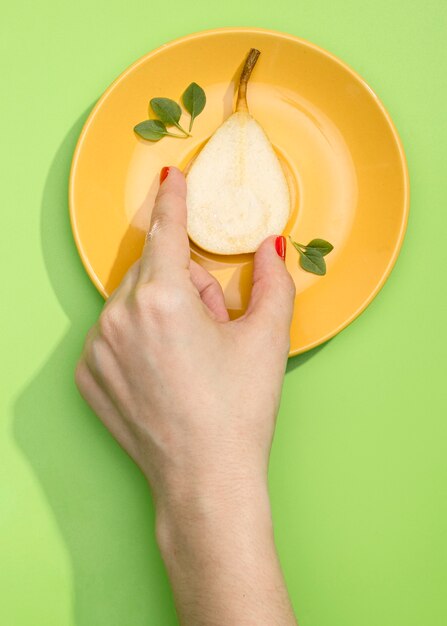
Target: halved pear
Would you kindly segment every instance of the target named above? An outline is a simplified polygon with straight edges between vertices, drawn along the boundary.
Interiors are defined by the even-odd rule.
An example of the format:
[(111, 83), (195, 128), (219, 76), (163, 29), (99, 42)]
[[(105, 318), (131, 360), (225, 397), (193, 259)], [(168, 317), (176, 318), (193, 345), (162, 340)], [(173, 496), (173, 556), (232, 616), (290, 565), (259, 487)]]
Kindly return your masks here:
[(190, 238), (200, 247), (211, 252), (224, 255), (254, 252), (267, 236), (282, 233), (288, 220), (290, 211), (290, 195), (288, 185), (281, 165), (269, 139), (261, 126), (249, 113), (246, 98), (247, 83), (260, 52), (251, 48), (240, 77), (235, 111), (215, 132), (193, 162), (187, 174), (187, 227)]

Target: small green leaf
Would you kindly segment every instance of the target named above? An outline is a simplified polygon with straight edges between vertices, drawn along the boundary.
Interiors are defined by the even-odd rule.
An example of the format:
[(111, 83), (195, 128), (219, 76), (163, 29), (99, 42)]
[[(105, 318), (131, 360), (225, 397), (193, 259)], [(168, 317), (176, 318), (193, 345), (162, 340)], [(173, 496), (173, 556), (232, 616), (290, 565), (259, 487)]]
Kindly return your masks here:
[(185, 91), (182, 96), (182, 100), (186, 110), (190, 113), (191, 117), (189, 131), (191, 131), (194, 120), (204, 109), (206, 102), (206, 96), (204, 91), (196, 82), (192, 82)]
[(168, 98), (152, 98), (150, 101), (150, 106), (154, 112), (165, 125), (174, 125), (182, 131), (186, 135), (190, 136), (190, 134), (181, 127), (179, 123), (181, 115), (181, 108), (176, 102)]
[(327, 241), (322, 239), (314, 239), (308, 243), (306, 247), (308, 249), (312, 248), (313, 249), (319, 250), (320, 253), (324, 256), (331, 252), (333, 249), (333, 245)]
[(134, 131), (141, 137), (144, 139), (152, 141), (156, 141), (160, 140), (163, 136), (167, 136), (181, 138), (183, 139), (187, 136), (172, 133), (167, 130), (165, 124), (159, 120), (149, 119), (151, 120), (146, 120), (140, 123), (134, 127)]
[(162, 121), (158, 120), (146, 120), (134, 126), (134, 131), (141, 137), (146, 140), (157, 141), (167, 134), (167, 130), (165, 125)]
[(170, 99), (166, 98), (152, 98), (150, 101), (150, 105), (155, 114), (159, 117), (159, 119), (167, 125), (173, 125), (177, 124), (180, 118), (181, 114), (181, 109), (179, 105), (174, 101)]
[(289, 239), (300, 255), (300, 266), (307, 271), (321, 276), (326, 274), (326, 265), (324, 256), (333, 250), (332, 244), (322, 239), (314, 239), (306, 246), (294, 241), (289, 234)]
[(326, 275), (326, 264), (322, 254), (319, 250), (314, 248), (310, 248), (304, 252), (300, 251), (300, 264), (302, 268), (311, 273), (318, 275)]

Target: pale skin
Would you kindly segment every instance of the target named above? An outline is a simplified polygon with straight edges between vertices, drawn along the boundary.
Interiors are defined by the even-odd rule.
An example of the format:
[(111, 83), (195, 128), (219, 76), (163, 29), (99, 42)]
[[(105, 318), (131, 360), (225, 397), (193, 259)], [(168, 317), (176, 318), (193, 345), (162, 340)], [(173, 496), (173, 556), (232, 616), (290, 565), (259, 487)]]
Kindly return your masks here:
[(191, 260), (186, 225), (186, 181), (181, 171), (172, 166), (166, 179), (160, 184), (142, 257), (129, 271), (105, 305), (98, 321), (89, 332), (76, 369), (76, 383), (83, 397), (143, 472), (151, 488), (156, 508), (156, 537), (172, 585), (180, 626), (297, 626), (275, 547), (267, 482), (268, 462), (289, 348), (289, 332), (295, 294), (294, 283), (275, 247), (276, 237), (267, 238), (256, 251), (251, 299), (245, 315), (230, 322), (219, 283), (205, 270)]

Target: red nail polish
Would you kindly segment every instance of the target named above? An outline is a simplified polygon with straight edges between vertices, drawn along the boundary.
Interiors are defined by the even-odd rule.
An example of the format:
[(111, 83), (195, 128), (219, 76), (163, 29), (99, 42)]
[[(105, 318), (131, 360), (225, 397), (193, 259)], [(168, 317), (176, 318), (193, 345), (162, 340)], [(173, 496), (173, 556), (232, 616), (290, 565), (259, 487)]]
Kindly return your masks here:
[(160, 184), (165, 180), (168, 175), (169, 171), (170, 168), (166, 166), (162, 168), (160, 174)]
[(278, 255), (279, 256), (280, 256), (283, 261), (285, 261), (286, 253), (286, 240), (284, 236), (278, 236), (275, 241), (275, 248)]

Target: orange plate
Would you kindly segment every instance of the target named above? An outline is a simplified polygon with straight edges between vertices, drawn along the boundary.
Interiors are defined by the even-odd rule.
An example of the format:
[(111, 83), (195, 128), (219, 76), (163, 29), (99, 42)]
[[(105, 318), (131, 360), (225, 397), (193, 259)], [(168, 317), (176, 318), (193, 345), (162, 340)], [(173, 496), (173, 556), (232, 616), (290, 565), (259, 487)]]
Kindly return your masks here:
[[(361, 77), (332, 55), (310, 43), (290, 35), (257, 28), (223, 28), (196, 33), (168, 43), (144, 56), (119, 76), (99, 100), (83, 128), (74, 155), (70, 178), (70, 213), (74, 235), (84, 266), (99, 291), (106, 297), (118, 286), (126, 270), (140, 256), (158, 183), (159, 170), (166, 164), (186, 168), (205, 142), (232, 112), (237, 78), (249, 48), (255, 47), (262, 51), (248, 87), (249, 110), (266, 131), (283, 163), (293, 197), (291, 217), (284, 232), (303, 244), (316, 237), (329, 240), (335, 247), (327, 259), (327, 274), (323, 278), (304, 272), (298, 265), (298, 255), (289, 244), (286, 264), (297, 286), (290, 355), (301, 353), (328, 340), (359, 315), (382, 287), (396, 259), (404, 236), (409, 206), (409, 181), (404, 152), (394, 125), (379, 99)], [(140, 140), (133, 132), (134, 125), (148, 117), (148, 101), (155, 96), (169, 97), (178, 101), (186, 86), (194, 80), (205, 89), (208, 104), (193, 125), (193, 137), (186, 139), (165, 138), (155, 143)], [(191, 255), (221, 282), (232, 318), (243, 313), (250, 293), (252, 255), (220, 256), (208, 253), (191, 244)], [(184, 113), (184, 127), (190, 117)]]

